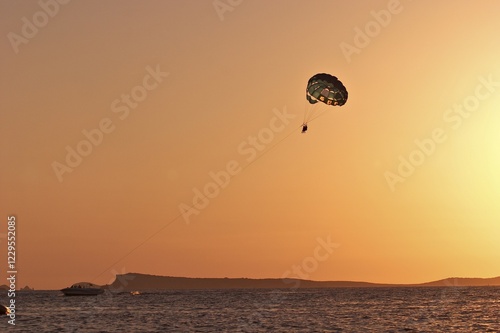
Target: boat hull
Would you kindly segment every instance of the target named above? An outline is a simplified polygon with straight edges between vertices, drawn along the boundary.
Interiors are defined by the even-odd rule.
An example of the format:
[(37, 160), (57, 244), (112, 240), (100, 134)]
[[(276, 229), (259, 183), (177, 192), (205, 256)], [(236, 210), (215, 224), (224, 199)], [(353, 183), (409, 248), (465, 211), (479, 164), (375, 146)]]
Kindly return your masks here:
[(66, 296), (96, 296), (105, 292), (104, 291), (103, 289), (91, 288), (66, 288), (61, 290), (64, 294)]

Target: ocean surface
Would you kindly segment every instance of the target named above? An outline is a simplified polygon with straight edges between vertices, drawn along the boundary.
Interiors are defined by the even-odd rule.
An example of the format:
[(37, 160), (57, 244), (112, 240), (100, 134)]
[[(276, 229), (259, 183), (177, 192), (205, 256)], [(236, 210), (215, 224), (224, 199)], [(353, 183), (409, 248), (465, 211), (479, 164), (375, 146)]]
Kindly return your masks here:
[[(432, 287), (404, 288), (394, 287), (390, 288), (346, 288), (324, 289), (272, 290), (267, 289), (247, 290), (206, 290), (147, 292), (135, 296), (128, 293), (83, 297), (65, 297), (58, 291), (19, 292), (16, 296), (16, 326), (9, 325), (7, 317), (0, 317), (0, 332), (230, 332), (433, 332), (500, 332), (500, 287)], [(7, 299), (2, 295), (0, 303), (5, 304)]]

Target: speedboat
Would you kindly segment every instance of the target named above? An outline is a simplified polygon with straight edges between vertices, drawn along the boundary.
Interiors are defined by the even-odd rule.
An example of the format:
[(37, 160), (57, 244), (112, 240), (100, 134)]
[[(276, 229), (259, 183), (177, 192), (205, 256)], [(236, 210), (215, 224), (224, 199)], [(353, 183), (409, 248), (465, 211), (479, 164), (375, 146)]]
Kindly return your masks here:
[(70, 287), (62, 289), (61, 292), (63, 292), (65, 296), (95, 296), (104, 293), (104, 288), (103, 290), (100, 286), (87, 282), (79, 282), (81, 283), (76, 283), (74, 284)]

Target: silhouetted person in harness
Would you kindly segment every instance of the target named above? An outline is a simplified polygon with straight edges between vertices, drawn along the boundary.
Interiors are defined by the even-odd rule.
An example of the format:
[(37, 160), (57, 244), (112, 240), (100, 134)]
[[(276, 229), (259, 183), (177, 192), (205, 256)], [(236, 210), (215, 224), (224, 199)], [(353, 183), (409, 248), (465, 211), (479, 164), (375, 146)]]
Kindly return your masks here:
[(302, 127), (302, 133), (306, 133), (308, 128), (307, 124), (303, 124)]

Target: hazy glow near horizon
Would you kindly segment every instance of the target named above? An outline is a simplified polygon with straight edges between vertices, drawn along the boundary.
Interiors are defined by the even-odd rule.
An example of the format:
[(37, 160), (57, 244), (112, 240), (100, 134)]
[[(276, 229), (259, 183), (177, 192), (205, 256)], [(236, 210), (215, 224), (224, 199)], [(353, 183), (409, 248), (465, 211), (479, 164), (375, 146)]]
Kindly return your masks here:
[[(0, 3), (2, 61), (0, 65), (0, 184), (2, 220), (0, 225), (1, 267), (7, 267), (6, 216), (16, 215), (18, 285), (53, 290), (84, 280), (99, 284), (109, 283), (117, 273), (136, 272), (159, 275), (202, 277), (296, 277), (317, 280), (349, 280), (394, 283), (418, 283), (452, 276), (485, 277), (500, 276), (500, 149), (500, 52), (498, 2), (486, 0), (448, 4), (429, 1), (390, 0), (359, 3), (320, 0), (306, 1), (124, 1), (20, 2), (8, 0)], [(343, 107), (330, 107), (310, 124), (308, 134), (299, 133), (306, 108), (305, 85), (310, 76), (323, 72), (337, 76), (349, 90), (349, 99)]]

